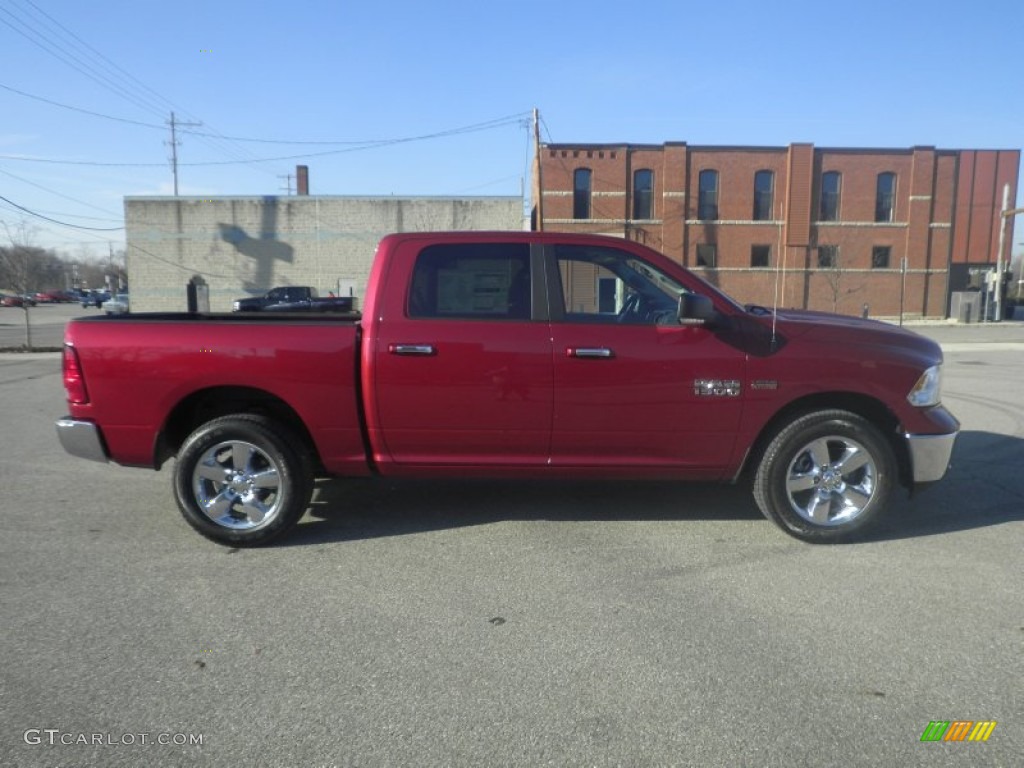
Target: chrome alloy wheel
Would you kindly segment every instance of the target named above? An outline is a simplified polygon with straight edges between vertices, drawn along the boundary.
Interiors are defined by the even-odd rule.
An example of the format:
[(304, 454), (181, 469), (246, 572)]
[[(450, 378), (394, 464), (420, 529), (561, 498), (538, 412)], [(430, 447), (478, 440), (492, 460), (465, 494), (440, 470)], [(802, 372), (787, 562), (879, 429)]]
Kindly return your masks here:
[(231, 440), (216, 444), (207, 450), (196, 463), (192, 478), (192, 489), (196, 503), (201, 511), (217, 525), (236, 530), (253, 530), (269, 524), (282, 508), (281, 481), (281, 469), (270, 456), (252, 443), (238, 440)]
[(833, 435), (817, 438), (797, 451), (787, 470), (785, 484), (787, 499), (792, 509), (803, 519), (820, 526), (835, 526), (845, 524), (857, 518), (875, 495), (878, 470), (871, 454), (861, 443), (846, 436)]

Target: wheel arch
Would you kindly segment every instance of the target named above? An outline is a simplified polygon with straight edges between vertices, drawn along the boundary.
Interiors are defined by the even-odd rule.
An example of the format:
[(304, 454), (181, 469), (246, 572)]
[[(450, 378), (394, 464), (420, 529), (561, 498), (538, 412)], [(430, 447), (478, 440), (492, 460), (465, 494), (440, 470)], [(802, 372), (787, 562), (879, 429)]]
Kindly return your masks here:
[(261, 415), (287, 426), (313, 458), (315, 464), (319, 469), (320, 461), (315, 442), (298, 413), (284, 400), (268, 391), (253, 387), (231, 386), (219, 386), (196, 391), (181, 400), (168, 414), (157, 438), (154, 453), (154, 466), (159, 468), (165, 461), (177, 454), (187, 437), (201, 425), (219, 417), (237, 414), (248, 414)]
[(910, 487), (910, 457), (905, 441), (900, 438), (898, 430), (900, 420), (883, 402), (872, 396), (853, 392), (834, 391), (808, 395), (797, 399), (785, 405), (764, 425), (747, 453), (735, 479), (751, 477), (772, 438), (788, 424), (811, 412), (836, 409), (848, 411), (861, 417), (876, 426), (892, 447), (898, 462), (898, 478), (901, 485)]

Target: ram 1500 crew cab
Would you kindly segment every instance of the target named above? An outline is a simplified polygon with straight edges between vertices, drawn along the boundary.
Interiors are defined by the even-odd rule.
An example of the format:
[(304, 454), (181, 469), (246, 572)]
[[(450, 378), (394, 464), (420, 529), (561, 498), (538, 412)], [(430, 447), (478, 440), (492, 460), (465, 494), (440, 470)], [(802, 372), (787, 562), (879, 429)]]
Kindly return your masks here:
[(63, 362), (69, 415), (56, 423), (61, 442), (72, 455), (155, 469), (174, 456), (173, 491), (185, 519), (202, 535), (231, 546), (258, 545), (286, 531), (304, 514), (317, 476), (484, 476), (661, 478), (750, 483), (759, 509), (786, 532), (809, 542), (835, 542), (859, 535), (881, 516), (897, 483), (910, 487), (939, 480), (946, 471), (960, 424), (940, 403), (941, 351), (933, 341), (886, 324), (828, 314), (741, 306), (682, 267), (638, 243), (595, 236), (522, 232), (397, 234), (380, 241), (370, 275), (362, 316), (149, 314), (78, 319), (67, 326)]

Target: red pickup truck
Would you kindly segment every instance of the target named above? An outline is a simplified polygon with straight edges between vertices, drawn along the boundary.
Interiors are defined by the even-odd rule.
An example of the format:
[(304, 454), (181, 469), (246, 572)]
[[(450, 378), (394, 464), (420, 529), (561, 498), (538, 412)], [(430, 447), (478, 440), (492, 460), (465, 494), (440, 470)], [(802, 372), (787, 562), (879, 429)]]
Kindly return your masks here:
[(157, 469), (172, 456), (175, 499), (186, 520), (203, 536), (231, 546), (261, 545), (297, 523), (309, 504), (316, 476), (668, 478), (750, 483), (761, 512), (790, 534), (810, 542), (835, 542), (861, 535), (881, 514), (897, 482), (911, 488), (943, 477), (960, 424), (940, 403), (941, 351), (930, 339), (882, 323), (820, 313), (741, 306), (676, 263), (635, 242), (596, 236), (528, 232), (391, 234), (379, 244), (368, 283), (363, 315), (136, 314), (74, 320), (67, 326), (62, 369), (70, 414), (56, 423), (61, 443), (74, 456)]

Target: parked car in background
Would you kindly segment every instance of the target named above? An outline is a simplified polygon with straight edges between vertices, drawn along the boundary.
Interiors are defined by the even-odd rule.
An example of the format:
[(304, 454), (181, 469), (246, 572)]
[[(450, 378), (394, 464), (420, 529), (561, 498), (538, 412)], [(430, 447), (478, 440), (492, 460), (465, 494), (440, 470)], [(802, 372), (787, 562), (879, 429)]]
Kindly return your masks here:
[(130, 311), (129, 298), (129, 294), (123, 293), (115, 296), (102, 303), (101, 308), (107, 315), (128, 313)]
[(103, 303), (111, 298), (111, 294), (106, 291), (91, 291), (82, 296), (81, 301), (82, 308), (94, 307), (99, 308)]
[(351, 312), (353, 308), (353, 299), (349, 297), (336, 297), (332, 294), (327, 297), (321, 297), (315, 288), (304, 286), (287, 286), (274, 288), (262, 296), (252, 297), (235, 300), (233, 304), (233, 311), (240, 312)]
[(37, 302), (33, 297), (26, 295), (8, 295), (3, 297), (2, 302), (4, 306), (18, 307), (31, 306), (35, 306)]

